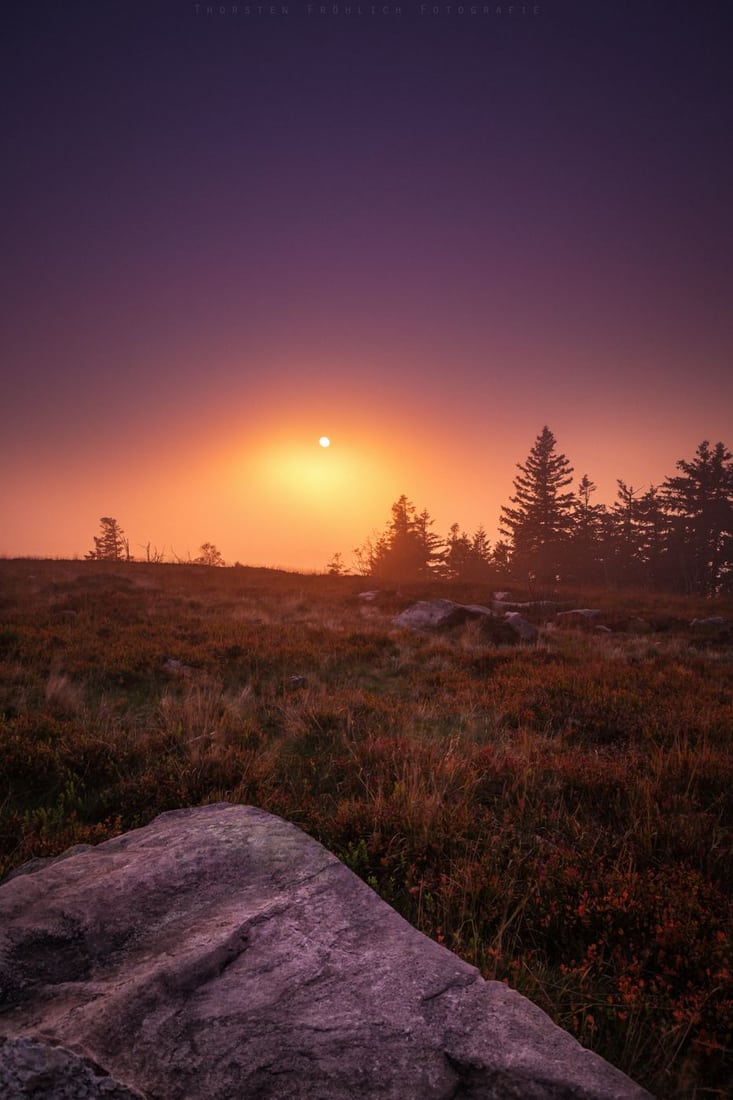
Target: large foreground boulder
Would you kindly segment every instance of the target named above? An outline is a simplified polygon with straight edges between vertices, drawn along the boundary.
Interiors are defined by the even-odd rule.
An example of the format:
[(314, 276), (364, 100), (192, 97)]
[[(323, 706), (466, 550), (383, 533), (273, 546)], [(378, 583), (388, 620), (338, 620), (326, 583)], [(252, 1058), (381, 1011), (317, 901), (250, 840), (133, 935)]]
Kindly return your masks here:
[(316, 1100), (474, 1098), (638, 1100), (649, 1095), (550, 1021), (536, 1006), (500, 983), (484, 981), (473, 967), (416, 931), (332, 855), (294, 826), (256, 808), (221, 804), (163, 814), (150, 825), (45, 866), (36, 865), (0, 884), (0, 1091), (3, 1096), (105, 1097), (109, 1100), (253, 1100), (257, 1098)]

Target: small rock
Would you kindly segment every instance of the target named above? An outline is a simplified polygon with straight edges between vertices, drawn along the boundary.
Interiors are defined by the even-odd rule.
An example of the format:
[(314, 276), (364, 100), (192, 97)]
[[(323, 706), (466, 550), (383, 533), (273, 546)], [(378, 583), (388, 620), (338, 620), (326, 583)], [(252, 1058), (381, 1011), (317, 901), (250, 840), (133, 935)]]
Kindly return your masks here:
[(193, 669), (178, 659), (169, 658), (164, 662), (164, 667), (167, 671), (184, 677), (188, 676), (192, 673)]

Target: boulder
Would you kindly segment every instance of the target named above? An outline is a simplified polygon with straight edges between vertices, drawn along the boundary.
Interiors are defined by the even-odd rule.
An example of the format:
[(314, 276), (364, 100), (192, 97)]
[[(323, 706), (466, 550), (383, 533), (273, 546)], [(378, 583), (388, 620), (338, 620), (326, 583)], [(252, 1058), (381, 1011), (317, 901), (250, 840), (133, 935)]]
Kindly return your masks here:
[(640, 1100), (649, 1094), (598, 1056), (586, 1050), (529, 1001), (499, 982), (484, 981), (474, 968), (415, 930), (329, 852), (294, 826), (257, 808), (223, 804), (165, 813), (149, 825), (0, 884), (0, 1082), (3, 1097), (48, 1096), (206, 1100), (245, 1098), (341, 1100), (378, 1097), (397, 1100), (521, 1098), (525, 1100)]
[(538, 631), (537, 627), (526, 619), (518, 612), (506, 612), (504, 616), (506, 622), (519, 636), (522, 641), (529, 642), (535, 642), (538, 637)]
[(447, 599), (435, 599), (427, 601), (419, 601), (404, 610), (393, 619), (393, 624), (398, 627), (425, 631), (446, 632), (463, 626), (469, 622), (478, 622), (481, 640), (486, 643), (511, 645), (518, 643), (517, 635), (488, 607), (481, 605), (463, 605)]
[(432, 631), (450, 629), (464, 624), (469, 620), (492, 615), (491, 609), (474, 605), (470, 607), (447, 599), (434, 599), (432, 600), (418, 601), (398, 614), (393, 620), (394, 625), (405, 628)]
[(557, 612), (557, 619), (573, 617), (588, 620), (596, 619), (601, 613), (600, 609), (581, 608), (583, 609), (575, 609)]

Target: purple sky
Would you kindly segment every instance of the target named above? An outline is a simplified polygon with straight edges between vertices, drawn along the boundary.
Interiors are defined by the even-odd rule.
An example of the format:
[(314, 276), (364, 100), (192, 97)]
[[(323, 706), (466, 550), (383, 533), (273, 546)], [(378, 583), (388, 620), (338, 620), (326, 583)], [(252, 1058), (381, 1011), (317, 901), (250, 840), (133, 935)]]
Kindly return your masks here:
[[(230, 561), (321, 568), (336, 549), (345, 554), (388, 519), (390, 504), (402, 492), (432, 512), (441, 533), (455, 520), (472, 531), (481, 522), (493, 536), (516, 470), (546, 422), (577, 471), (598, 482), (598, 500), (612, 501), (618, 476), (638, 487), (658, 483), (705, 438), (733, 445), (733, 79), (733, 18), (728, 1), (582, 0), (511, 6), (439, 4), (326, 5), (285, 4), (248, 15), (243, 3), (199, 5), (182, 0), (15, 3), (4, 16), (3, 98), (11, 127), (2, 186), (4, 219), (2, 401), (0, 408), (0, 553), (68, 556), (89, 550), (101, 514), (116, 516), (136, 546), (149, 541), (182, 554), (212, 540)], [(328, 454), (316, 453), (323, 431), (334, 439)]]

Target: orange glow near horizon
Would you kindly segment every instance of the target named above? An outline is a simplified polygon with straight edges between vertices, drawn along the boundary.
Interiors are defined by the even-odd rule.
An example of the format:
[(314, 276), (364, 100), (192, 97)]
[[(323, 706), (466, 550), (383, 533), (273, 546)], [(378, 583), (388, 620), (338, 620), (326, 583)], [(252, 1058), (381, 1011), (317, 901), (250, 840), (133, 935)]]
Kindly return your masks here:
[[(227, 562), (321, 571), (337, 550), (348, 567), (354, 566), (353, 550), (389, 522), (391, 504), (403, 493), (435, 519), (433, 531), (443, 538), (454, 521), (471, 533), (482, 524), (493, 543), (497, 539), (500, 510), (512, 494), (517, 462), (523, 462), (544, 422), (548, 423), (575, 470), (576, 483), (585, 471), (598, 486), (596, 502), (612, 504), (618, 477), (639, 488), (673, 474), (676, 459), (691, 456), (701, 439), (691, 434), (683, 444), (683, 424), (629, 425), (625, 433), (616, 430), (613, 452), (599, 443), (597, 425), (579, 420), (575, 410), (556, 406), (544, 417), (541, 408), (523, 411), (521, 422), (448, 391), (427, 401), (424, 394), (327, 391), (314, 385), (289, 392), (287, 401), (274, 390), (259, 392), (256, 404), (219, 393), (159, 421), (121, 425), (120, 434), (94, 440), (94, 462), (89, 461), (91, 442), (79, 433), (77, 451), (71, 443), (60, 462), (55, 446), (28, 453), (0, 488), (0, 512), (4, 517), (0, 553), (11, 556), (81, 557), (91, 548), (101, 515), (115, 516), (130, 540), (131, 553), (144, 560), (146, 543), (165, 552), (166, 559), (194, 557), (203, 541), (214, 542)], [(336, 439), (328, 449), (319, 445), (319, 434), (327, 424)], [(353, 375), (368, 376), (368, 364), (351, 363)], [(124, 447), (123, 439), (135, 439), (135, 446)]]
[[(237, 473), (226, 478), (233, 492), (268, 530), (270, 547), (274, 538), (280, 548), (276, 564), (307, 564), (311, 567), (323, 567), (335, 551), (340, 550), (346, 556), (369, 535), (375, 526), (383, 526), (389, 513), (391, 487), (395, 480), (395, 469), (404, 464), (385, 454), (381, 449), (342, 430), (338, 447), (317, 445), (311, 432), (306, 430), (284, 432), (281, 428), (276, 436), (260, 440), (250, 448), (242, 461), (232, 460)], [(242, 529), (243, 542), (247, 533)]]

